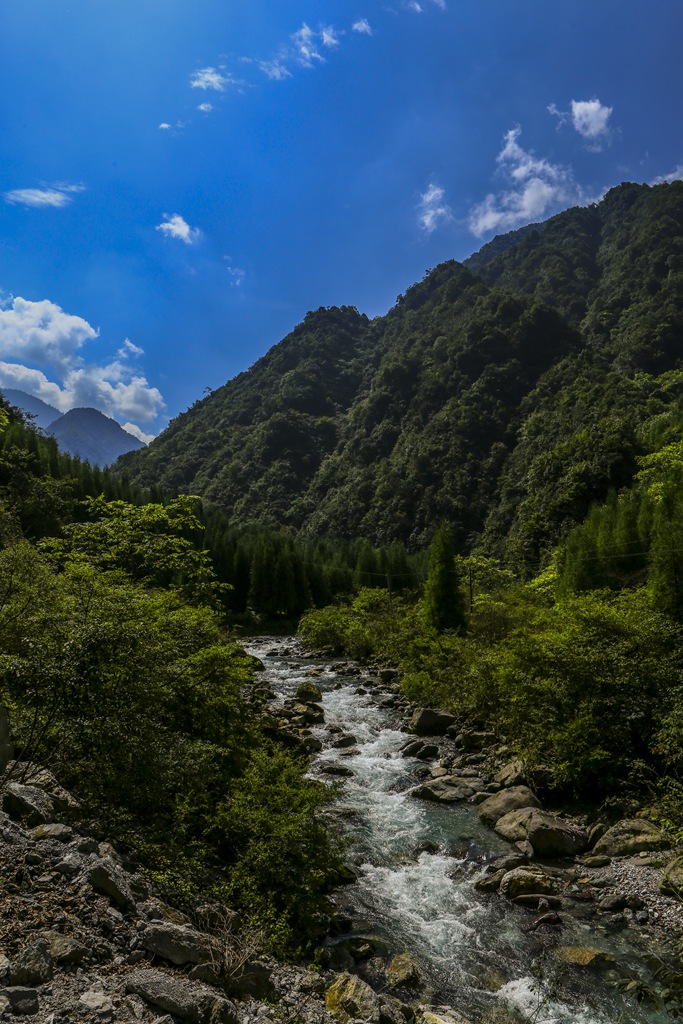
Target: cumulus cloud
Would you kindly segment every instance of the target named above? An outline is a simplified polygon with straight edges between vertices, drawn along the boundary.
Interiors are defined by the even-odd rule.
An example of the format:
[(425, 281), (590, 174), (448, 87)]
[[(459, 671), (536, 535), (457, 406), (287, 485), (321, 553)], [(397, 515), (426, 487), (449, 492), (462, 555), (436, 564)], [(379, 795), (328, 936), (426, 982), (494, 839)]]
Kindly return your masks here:
[(197, 228), (192, 228), (185, 220), (182, 216), (176, 213), (172, 215), (164, 214), (164, 221), (155, 228), (169, 237), (178, 239), (189, 245), (194, 244), (199, 238), (202, 232)]
[(78, 184), (72, 184), (62, 182), (42, 187), (10, 190), (3, 193), (4, 201), (10, 204), (36, 208), (59, 208), (69, 205), (73, 200), (74, 194), (84, 191), (85, 186)]
[(445, 201), (445, 190), (432, 182), (421, 196), (418, 205), (418, 221), (421, 227), (427, 234), (431, 234), (435, 230), (453, 219), (453, 214), (451, 208)]
[(567, 111), (562, 111), (553, 103), (548, 106), (549, 113), (558, 118), (558, 127), (570, 122), (579, 135), (584, 139), (590, 149), (599, 151), (605, 143), (609, 142), (611, 134), (610, 118), (613, 112), (613, 108), (601, 103), (599, 99), (595, 97), (590, 100), (583, 101), (571, 100), (571, 109)]
[(372, 35), (372, 29), (367, 19), (365, 18), (361, 18), (354, 22), (352, 26), (353, 31), (361, 34)]
[(678, 166), (668, 173), (654, 178), (649, 184), (654, 185), (674, 182), (672, 181), (683, 180), (683, 162), (678, 165)]
[(593, 142), (608, 135), (609, 131), (609, 120), (614, 108), (602, 104), (596, 97), (588, 101), (581, 101), (571, 100), (571, 106), (572, 122), (575, 129), (584, 139)]
[(16, 297), (0, 306), (0, 386), (18, 388), (39, 398), (63, 412), (78, 406), (92, 406), (115, 418), (119, 416), (147, 422), (157, 417), (164, 409), (164, 400), (159, 390), (151, 386), (134, 362), (144, 353), (139, 347), (126, 338), (113, 359), (100, 363), (86, 361), (82, 349), (99, 338), (99, 332), (81, 317), (69, 314), (49, 300), (32, 301)]
[(207, 67), (196, 71), (191, 75), (190, 82), (192, 88), (199, 88), (205, 90), (214, 90), (220, 92), (224, 92), (228, 86), (239, 86), (245, 84), (240, 80), (236, 79), (228, 73), (226, 73), (224, 68)]
[(202, 112), (207, 113), (211, 112), (214, 109), (212, 104), (208, 102), (205, 102), (198, 105), (197, 109)]
[(143, 432), (140, 427), (133, 423), (127, 422), (122, 425), (123, 429), (136, 438), (146, 444), (150, 444), (152, 440), (154, 440), (156, 435)]
[(522, 130), (518, 127), (505, 133), (503, 147), (497, 157), (498, 169), (508, 180), (512, 187), (495, 194), (491, 193), (471, 210), (468, 221), (470, 230), (477, 237), (500, 230), (506, 231), (541, 218), (550, 210), (573, 201), (578, 202), (586, 199), (576, 185), (569, 168), (536, 157), (532, 151), (524, 150), (518, 142)]

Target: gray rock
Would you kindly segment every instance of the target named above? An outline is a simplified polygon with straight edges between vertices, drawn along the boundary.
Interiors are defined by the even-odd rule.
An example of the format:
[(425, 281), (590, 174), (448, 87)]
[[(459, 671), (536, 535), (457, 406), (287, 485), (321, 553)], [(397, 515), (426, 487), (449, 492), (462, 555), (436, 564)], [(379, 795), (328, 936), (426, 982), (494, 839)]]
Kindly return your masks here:
[(56, 840), (65, 843), (69, 842), (73, 837), (73, 830), (69, 825), (58, 823), (41, 824), (32, 829), (33, 836), (37, 841), (48, 840)]
[(413, 789), (410, 794), (414, 798), (443, 803), (459, 802), (470, 798), (475, 792), (473, 788), (464, 784), (462, 779), (450, 776), (445, 776), (427, 782)]
[(126, 979), (127, 992), (139, 995), (149, 1004), (192, 1024), (238, 1024), (237, 1011), (232, 1003), (217, 995), (204, 985), (189, 982), (153, 969), (140, 969), (129, 974)]
[(522, 761), (516, 760), (507, 764), (494, 775), (493, 780), (496, 783), (506, 788), (526, 784), (527, 780), (525, 774), (524, 765)]
[(49, 981), (54, 975), (53, 959), (47, 941), (43, 938), (31, 941), (11, 963), (9, 976), (10, 984), (14, 986), (31, 986)]
[(505, 874), (500, 884), (500, 892), (506, 899), (513, 900), (519, 896), (528, 894), (543, 895), (552, 895), (555, 891), (555, 886), (551, 878), (540, 870), (531, 866), (526, 866), (513, 869)]
[(572, 856), (586, 848), (588, 837), (584, 830), (578, 828), (549, 813), (538, 808), (526, 807), (511, 811), (499, 818), (495, 825), (496, 832), (511, 842), (528, 840), (532, 845), (535, 856), (546, 858)]
[(50, 797), (58, 811), (77, 819), (80, 815), (80, 805), (73, 795), (63, 787), (49, 770), (32, 762), (14, 761), (9, 764), (8, 768), (20, 782), (42, 790)]
[(88, 956), (90, 951), (83, 945), (75, 939), (58, 932), (53, 932), (45, 933), (44, 937), (49, 947), (51, 955), (56, 962), (60, 964), (72, 964), (79, 963)]
[(499, 793), (493, 795), (479, 805), (478, 810), (481, 820), (490, 827), (495, 827), (497, 821), (511, 811), (523, 808), (539, 808), (540, 804), (534, 793), (527, 786), (517, 786), (505, 789)]
[(95, 890), (106, 895), (125, 911), (135, 910), (135, 900), (125, 875), (112, 860), (96, 859), (88, 871), (88, 880)]
[(474, 884), (474, 888), (478, 891), (486, 893), (498, 891), (503, 878), (507, 872), (502, 868), (490, 874), (487, 874), (478, 879)]
[(662, 880), (660, 885), (660, 889), (664, 894), (676, 897), (680, 900), (683, 899), (683, 854), (671, 860), (664, 870)]
[(79, 1008), (86, 1011), (94, 1016), (98, 1020), (104, 1021), (113, 1019), (114, 1013), (113, 1003), (107, 994), (101, 989), (94, 988), (82, 994), (79, 998)]
[(445, 735), (447, 729), (455, 724), (456, 720), (452, 714), (444, 711), (428, 709), (418, 709), (413, 714), (409, 723), (409, 729), (413, 732), (420, 736), (438, 736)]
[(636, 854), (641, 852), (665, 850), (671, 848), (673, 842), (663, 832), (650, 822), (642, 819), (625, 819), (618, 822), (603, 835), (596, 844), (593, 851), (595, 855), (604, 855), (612, 857)]
[(55, 808), (52, 800), (42, 789), (16, 782), (8, 782), (5, 787), (2, 797), (2, 808), (13, 820), (24, 821), (30, 827), (54, 821), (55, 815)]
[(209, 937), (191, 928), (164, 922), (155, 922), (147, 926), (140, 936), (140, 940), (143, 946), (147, 951), (160, 956), (178, 965), (190, 963), (199, 964), (210, 960), (212, 952), (212, 944)]
[(8, 1009), (11, 1013), (18, 1015), (29, 1015), (36, 1014), (39, 1009), (39, 999), (37, 991), (33, 988), (20, 986), (0, 989), (0, 1010)]

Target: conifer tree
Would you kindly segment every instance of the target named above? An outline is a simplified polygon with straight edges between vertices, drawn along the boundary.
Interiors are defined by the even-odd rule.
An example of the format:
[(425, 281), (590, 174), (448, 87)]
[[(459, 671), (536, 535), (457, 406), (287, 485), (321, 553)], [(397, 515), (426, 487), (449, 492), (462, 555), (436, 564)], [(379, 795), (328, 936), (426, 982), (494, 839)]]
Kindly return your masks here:
[(461, 588), (461, 581), (456, 568), (454, 543), (452, 530), (448, 523), (443, 523), (438, 529), (431, 544), (429, 562), (428, 577), (425, 587), (424, 606), (427, 623), (439, 632), (464, 627), (466, 619), (464, 595)]

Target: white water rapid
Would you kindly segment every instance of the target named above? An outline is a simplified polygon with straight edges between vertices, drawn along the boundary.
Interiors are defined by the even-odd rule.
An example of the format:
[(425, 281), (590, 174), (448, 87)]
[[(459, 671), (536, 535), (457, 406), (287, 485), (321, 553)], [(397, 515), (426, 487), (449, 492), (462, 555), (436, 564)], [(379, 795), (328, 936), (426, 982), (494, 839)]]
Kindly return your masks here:
[[(353, 920), (352, 936), (371, 939), (385, 956), (408, 951), (420, 961), (427, 984), (425, 998), (432, 1004), (449, 1005), (473, 1022), (532, 1022), (540, 1024), (637, 1024), (670, 1019), (624, 999), (614, 985), (620, 977), (644, 974), (643, 954), (635, 929), (608, 936), (596, 934), (595, 921), (581, 921), (564, 914), (561, 932), (544, 927), (529, 935), (522, 931), (530, 916), (497, 895), (479, 894), (473, 886), (487, 860), (510, 851), (510, 846), (481, 824), (475, 808), (470, 804), (440, 805), (412, 798), (409, 791), (425, 771), (423, 762), (399, 754), (407, 739), (396, 711), (377, 705), (384, 692), (356, 693), (364, 678), (340, 674), (339, 664), (304, 657), (295, 641), (269, 638), (249, 643), (248, 647), (265, 665), (264, 679), (279, 700), (293, 697), (300, 682), (311, 681), (321, 688), (325, 722), (311, 730), (324, 746), (310, 764), (313, 775), (333, 782), (332, 772), (342, 769), (341, 792), (330, 813), (348, 841), (348, 860), (359, 874), (357, 882), (339, 889), (335, 897), (339, 909)], [(616, 957), (609, 969), (591, 973), (574, 968), (558, 973), (553, 946), (598, 946)], [(333, 747), (333, 727), (356, 738), (353, 747)], [(343, 945), (349, 934), (329, 940)], [(421, 842), (434, 852), (419, 851)]]

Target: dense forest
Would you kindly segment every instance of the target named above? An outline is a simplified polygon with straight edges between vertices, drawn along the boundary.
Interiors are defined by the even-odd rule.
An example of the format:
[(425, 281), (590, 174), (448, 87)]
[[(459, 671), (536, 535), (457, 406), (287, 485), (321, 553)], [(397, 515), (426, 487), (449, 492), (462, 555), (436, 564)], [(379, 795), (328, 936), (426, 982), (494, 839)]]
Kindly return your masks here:
[(418, 703), (452, 709), (468, 725), (489, 731), (525, 762), (530, 781), (554, 803), (610, 820), (625, 814), (646, 814), (680, 839), (683, 827), (683, 182), (653, 187), (622, 185), (597, 203), (493, 241), (464, 266), (451, 261), (436, 268), (373, 322), (349, 307), (316, 311), (248, 371), (193, 406), (149, 447), (102, 471), (64, 454), (14, 407), (0, 401), (0, 698), (9, 709), (20, 756), (50, 765), (79, 794), (94, 832), (116, 836), (164, 892), (180, 903), (209, 895), (226, 901), (262, 930), (269, 948), (290, 955), (313, 950), (340, 855), (319, 813), (330, 791), (306, 777), (307, 759), (262, 728), (256, 667), (237, 642), (241, 631), (296, 627), (313, 647), (397, 667), (404, 694)]
[(227, 513), (234, 525), (285, 525), (303, 537), (364, 538), (378, 546), (400, 541), (415, 552), (427, 546), (439, 520), (452, 522), (460, 551), (481, 547), (529, 576), (544, 563), (559, 540), (613, 489), (630, 485), (656, 419), (676, 412), (681, 393), (670, 373), (679, 367), (683, 301), (683, 183), (655, 186), (621, 185), (592, 207), (577, 208), (488, 245), (465, 266), (452, 262), (440, 265), (398, 299), (393, 309), (372, 321), (350, 307), (318, 309), (252, 367), (178, 416), (147, 450), (124, 456), (120, 465), (138, 484), (202, 495)]

